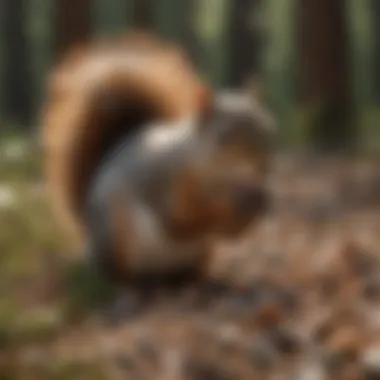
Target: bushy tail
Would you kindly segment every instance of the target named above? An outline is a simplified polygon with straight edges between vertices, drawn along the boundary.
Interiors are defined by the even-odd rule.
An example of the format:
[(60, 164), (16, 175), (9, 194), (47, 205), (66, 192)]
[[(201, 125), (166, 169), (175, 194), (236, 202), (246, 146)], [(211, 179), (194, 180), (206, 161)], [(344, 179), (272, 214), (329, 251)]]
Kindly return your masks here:
[(180, 49), (145, 33), (133, 32), (124, 35), (96, 42), (77, 49), (68, 54), (52, 72), (50, 79), (43, 117), (42, 141), (45, 154), (45, 167), (48, 184), (51, 189), (53, 206), (61, 220), (80, 241), (82, 240), (82, 215), (85, 195), (94, 171), (105, 153), (112, 148), (118, 139), (135, 128), (143, 128), (147, 121), (160, 120), (170, 121), (183, 116), (199, 108), (205, 88), (198, 78), (193, 68)]

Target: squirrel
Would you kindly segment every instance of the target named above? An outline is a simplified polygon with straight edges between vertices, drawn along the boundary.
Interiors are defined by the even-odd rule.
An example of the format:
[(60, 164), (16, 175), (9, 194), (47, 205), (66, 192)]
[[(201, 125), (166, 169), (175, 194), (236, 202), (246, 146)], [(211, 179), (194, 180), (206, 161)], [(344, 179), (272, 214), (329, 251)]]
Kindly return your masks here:
[(254, 96), (232, 92), (215, 92), (201, 80), (182, 49), (146, 32), (132, 31), (123, 34), (91, 42), (66, 54), (53, 70), (49, 81), (42, 132), (46, 176), (52, 192), (52, 203), (57, 213), (86, 253), (88, 258), (102, 274), (117, 279), (205, 271), (212, 254), (212, 240), (218, 237), (236, 237), (264, 213), (268, 205), (268, 193), (265, 187), (271, 136), (275, 126), (271, 116)]

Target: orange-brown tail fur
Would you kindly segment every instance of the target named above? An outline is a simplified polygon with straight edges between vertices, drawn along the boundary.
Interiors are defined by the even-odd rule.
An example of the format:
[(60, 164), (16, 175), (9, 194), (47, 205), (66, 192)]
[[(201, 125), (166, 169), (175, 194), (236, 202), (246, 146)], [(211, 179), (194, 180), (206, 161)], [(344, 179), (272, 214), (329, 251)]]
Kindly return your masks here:
[(172, 120), (192, 112), (206, 103), (208, 96), (207, 90), (180, 49), (148, 34), (137, 32), (131, 32), (123, 35), (102, 40), (71, 51), (53, 70), (50, 78), (43, 119), (42, 139), (45, 153), (45, 165), (47, 180), (51, 188), (53, 206), (61, 220), (73, 235), (78, 243), (82, 242), (83, 230), (83, 208), (85, 195), (93, 174), (107, 150), (111, 148), (119, 138), (138, 126), (144, 125), (146, 121), (161, 120)]

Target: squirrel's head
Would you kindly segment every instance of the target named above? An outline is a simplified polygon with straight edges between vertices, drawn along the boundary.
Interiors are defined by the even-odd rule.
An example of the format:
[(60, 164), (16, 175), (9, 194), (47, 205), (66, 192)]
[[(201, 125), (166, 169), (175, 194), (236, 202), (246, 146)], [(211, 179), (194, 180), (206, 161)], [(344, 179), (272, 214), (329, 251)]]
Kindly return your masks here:
[(265, 185), (269, 168), (272, 140), (275, 129), (275, 123), (270, 114), (260, 102), (258, 98), (243, 94), (226, 92), (216, 94), (213, 102), (196, 129), (197, 139), (191, 157), (174, 181), (171, 203), (171, 222), (169, 228), (178, 236), (190, 237), (207, 233), (228, 236), (237, 236), (249, 225), (260, 217), (267, 210), (269, 202), (269, 192)]

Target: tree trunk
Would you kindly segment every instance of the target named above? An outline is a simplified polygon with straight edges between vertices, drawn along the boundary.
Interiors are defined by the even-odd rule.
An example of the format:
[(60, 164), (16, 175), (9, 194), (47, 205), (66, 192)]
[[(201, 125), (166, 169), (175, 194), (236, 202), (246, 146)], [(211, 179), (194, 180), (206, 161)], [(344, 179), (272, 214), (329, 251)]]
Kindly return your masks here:
[(55, 56), (58, 57), (66, 51), (66, 50), (74, 45), (82, 43), (86, 41), (90, 38), (92, 31), (92, 0), (82, 0), (78, 1), (74, 0), (57, 0), (55, 6), (55, 18), (54, 23), (56, 27), (55, 32)]
[(128, 11), (128, 5), (125, 0), (93, 0), (92, 5), (93, 9), (94, 21), (94, 29), (95, 33), (99, 35), (116, 33), (126, 26), (128, 19), (126, 19), (125, 15)]
[(260, 5), (260, 0), (239, 0), (232, 3), (229, 24), (230, 22), (229, 31), (231, 38), (230, 45), (229, 85), (232, 87), (241, 87), (248, 80), (250, 76), (257, 73), (259, 69), (259, 60), (261, 44), (261, 34), (256, 23), (254, 21), (255, 12)]
[(164, 38), (177, 42), (181, 43), (184, 33), (184, 28), (186, 21), (186, 15), (185, 10), (187, 6), (186, 1), (170, 0), (156, 0), (155, 5), (153, 10), (154, 16), (154, 29)]
[(199, 44), (197, 40), (197, 37), (195, 29), (196, 7), (196, 2), (192, 0), (183, 0), (183, 6), (184, 22), (183, 29), (182, 40), (186, 48), (188, 54), (191, 60), (198, 66), (200, 65), (200, 59)]
[(200, 70), (210, 84), (216, 87), (222, 87), (226, 86), (230, 54), (228, 50), (230, 45), (229, 42), (230, 34), (228, 28), (228, 22), (230, 14), (230, 7), (233, 3), (229, 0), (195, 0), (194, 20), (196, 37), (198, 46)]
[(12, 121), (22, 125), (26, 125), (31, 122), (32, 110), (32, 93), (31, 66), (29, 65), (27, 33), (25, 29), (26, 24), (26, 10), (27, 0), (6, 0), (3, 5), (4, 16), (2, 29), (5, 37), (4, 38), (4, 97), (5, 111), (7, 115)]
[(372, 30), (373, 42), (373, 57), (372, 64), (373, 70), (372, 70), (374, 77), (374, 82), (373, 86), (374, 96), (377, 101), (380, 101), (380, 36), (380, 4), (379, 0), (371, 0), (371, 8), (373, 17), (372, 20), (372, 24), (373, 32)]
[(299, 46), (299, 94), (301, 101), (312, 107), (317, 106), (318, 110), (311, 121), (312, 139), (318, 149), (333, 151), (351, 147), (353, 140), (353, 130), (350, 122), (352, 118), (350, 114), (351, 104), (349, 82), (347, 40), (345, 34), (345, 24), (346, 0), (299, 0), (298, 28)]
[(133, 0), (132, 15), (133, 25), (141, 29), (148, 30), (152, 28), (154, 24), (153, 14), (153, 7), (156, 6), (154, 1), (150, 0)]

